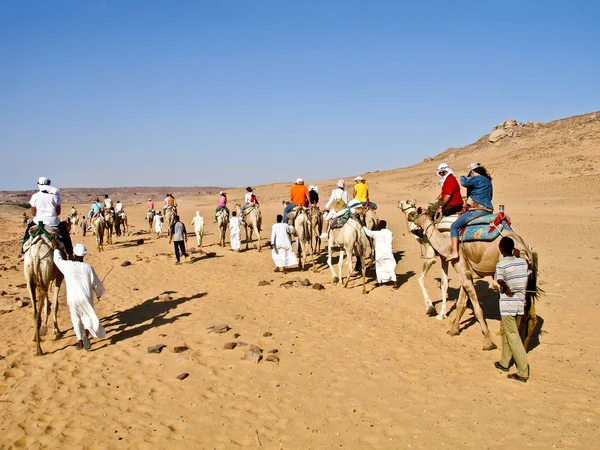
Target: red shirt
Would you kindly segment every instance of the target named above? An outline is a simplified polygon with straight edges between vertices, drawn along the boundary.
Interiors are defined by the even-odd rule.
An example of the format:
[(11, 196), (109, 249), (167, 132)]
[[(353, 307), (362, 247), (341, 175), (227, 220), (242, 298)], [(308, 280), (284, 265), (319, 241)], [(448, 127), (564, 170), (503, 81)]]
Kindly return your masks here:
[(463, 205), (463, 200), (460, 191), (460, 187), (454, 175), (450, 173), (447, 177), (442, 187), (442, 198), (447, 195), (451, 196), (450, 200), (447, 205), (450, 206), (459, 206)]

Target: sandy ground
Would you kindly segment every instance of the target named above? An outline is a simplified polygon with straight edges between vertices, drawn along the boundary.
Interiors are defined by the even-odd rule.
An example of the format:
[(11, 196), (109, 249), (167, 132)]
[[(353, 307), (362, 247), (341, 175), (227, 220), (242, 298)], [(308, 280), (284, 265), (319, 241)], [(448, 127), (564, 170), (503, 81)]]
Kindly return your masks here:
[[(34, 357), (33, 328), (30, 308), (19, 308), (0, 317), (0, 447), (141, 448), (386, 448), (591, 448), (597, 446), (600, 412), (599, 342), (597, 327), (599, 266), (598, 261), (600, 214), (600, 120), (586, 116), (563, 121), (512, 140), (451, 150), (431, 161), (403, 169), (365, 174), (380, 217), (388, 220), (399, 260), (396, 271), (402, 284), (397, 292), (389, 286), (374, 289), (374, 272), (369, 273), (368, 295), (361, 295), (359, 279), (352, 279), (347, 290), (332, 284), (324, 252), (318, 255), (316, 271), (274, 273), (269, 248), (235, 253), (217, 246), (217, 230), (212, 219), (216, 197), (198, 196), (178, 199), (182, 218), (188, 226), (197, 208), (208, 221), (204, 249), (217, 254), (210, 259), (195, 253), (191, 261), (176, 267), (168, 239), (137, 234), (118, 238), (101, 253), (94, 251), (95, 237), (75, 231), (74, 239), (91, 249), (87, 260), (105, 280), (108, 294), (95, 306), (107, 332), (107, 338), (93, 342), (92, 352), (77, 351), (63, 291), (60, 296), (59, 326), (65, 333), (61, 339), (43, 338), (44, 357)], [(439, 186), (434, 170), (443, 159), (460, 175), (471, 160), (485, 163), (494, 175), (495, 205), (504, 204), (517, 231), (539, 252), (541, 286), (548, 294), (537, 302), (542, 331), (529, 354), (532, 375), (527, 385), (510, 381), (493, 367), (501, 351), (482, 352), (482, 334), (469, 309), (463, 319), (461, 336), (447, 336), (450, 322), (427, 317), (417, 279), (421, 265), (420, 253), (396, 205), (399, 199), (415, 198), (421, 205), (437, 195)], [(21, 232), (18, 208), (3, 206), (0, 211), (0, 270), (1, 302), (26, 296), (22, 267), (16, 260)], [(257, 186), (264, 220), (263, 246), (270, 237), (270, 230), (290, 185)], [(476, 283), (495, 342), (500, 345), (497, 295), (485, 279)], [(225, 350), (224, 343), (232, 341), (255, 344), (265, 350), (277, 349), (280, 362), (254, 363), (241, 359), (248, 347)], [(125, 204), (132, 231), (145, 230), (143, 205)], [(282, 282), (300, 277), (324, 284), (325, 290), (279, 287)], [(441, 299), (438, 285), (439, 267), (434, 266), (426, 282), (433, 300)], [(228, 324), (231, 330), (223, 334), (207, 333), (207, 324)], [(306, 181), (320, 186), (321, 197), (327, 197), (335, 181)], [(458, 294), (458, 279), (451, 269), (451, 307)], [(230, 205), (242, 200), (243, 190), (229, 191)], [(148, 345), (166, 344), (161, 354), (147, 353)], [(186, 344), (190, 350), (174, 354), (173, 346)], [(169, 292), (173, 300), (158, 302), (158, 294)], [(181, 382), (176, 376), (185, 371), (190, 376)], [(270, 281), (272, 285), (257, 287), (260, 280)], [(126, 268), (119, 264), (126, 259), (133, 263)], [(191, 234), (187, 246), (197, 246)]]

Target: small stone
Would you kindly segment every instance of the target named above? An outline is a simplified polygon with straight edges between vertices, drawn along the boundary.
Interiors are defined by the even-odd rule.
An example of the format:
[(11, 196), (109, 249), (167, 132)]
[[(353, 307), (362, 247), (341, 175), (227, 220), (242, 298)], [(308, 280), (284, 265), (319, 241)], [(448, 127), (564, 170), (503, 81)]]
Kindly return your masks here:
[(232, 336), (237, 339), (238, 338), (241, 336), (239, 333), (236, 333)]
[(7, 295), (7, 292), (3, 290), (3, 291), (0, 292), (0, 295), (3, 296)]
[(270, 349), (272, 350), (268, 350), (267, 353), (270, 354), (274, 354), (278, 353), (278, 349)]
[(156, 344), (158, 345), (150, 346), (147, 348), (148, 353), (161, 353), (162, 349), (167, 346), (163, 344)]
[(180, 380), (182, 380), (186, 379), (189, 375), (189, 373), (183, 373), (179, 374), (176, 378)]
[(311, 281), (310, 283), (309, 279), (305, 279), (301, 280), (301, 282), (302, 285), (307, 287), (311, 285)]
[(141, 245), (144, 244), (144, 239), (139, 239), (136, 241), (137, 245)]
[(235, 349), (237, 345), (237, 343), (235, 342), (228, 342), (224, 344), (224, 349)]
[(138, 291), (139, 289), (135, 287), (131, 289), (133, 290), (131, 291)]
[(222, 324), (224, 325), (217, 325), (212, 328), (211, 331), (212, 332), (222, 334), (220, 333), (225, 333), (231, 329), (227, 324)]
[(251, 361), (258, 364), (262, 359), (262, 355), (251, 351), (250, 351), (246, 353), (245, 354), (243, 358), (243, 359)]
[(264, 332), (263, 335), (263, 337), (268, 337), (272, 336), (272, 333), (267, 331), (268, 332)]
[(189, 348), (185, 345), (180, 345), (182, 346), (177, 346), (173, 347), (173, 353), (181, 353), (187, 351)]
[(269, 281), (263, 280), (258, 283), (259, 288), (260, 287), (264, 286), (268, 286), (272, 284)]
[(29, 305), (30, 303), (30, 299), (26, 297), (24, 297), (24, 298), (18, 301), (17, 302), (17, 306), (21, 307), (25, 307)]
[(206, 258), (211, 258), (216, 256), (216, 253), (214, 252), (208, 252), (205, 254)]
[(121, 267), (126, 267), (131, 265), (131, 262), (127, 260), (126, 260), (121, 263)]
[(318, 283), (314, 283), (312, 286), (313, 289), (320, 290), (324, 290), (325, 288), (322, 284)]
[(280, 362), (279, 357), (271, 354), (266, 357), (266, 361), (273, 362)]
[(16, 286), (18, 288), (26, 288), (27, 286), (27, 284), (25, 283), (23, 283)]
[(252, 352), (259, 354), (262, 354), (262, 349), (256, 345), (255, 344), (251, 344), (249, 348), (249, 351)]
[(158, 299), (158, 301), (162, 301), (162, 302), (166, 301), (170, 301), (172, 298), (169, 294), (163, 293), (164, 294), (159, 294)]
[(237, 346), (239, 347), (243, 346), (247, 346), (249, 345), (245, 342), (237, 342)]
[(243, 315), (239, 315), (239, 314), (235, 316), (235, 319), (237, 320), (241, 320), (245, 317)]
[(188, 249), (188, 253), (192, 254), (197, 253), (197, 251), (195, 247), (192, 247)]

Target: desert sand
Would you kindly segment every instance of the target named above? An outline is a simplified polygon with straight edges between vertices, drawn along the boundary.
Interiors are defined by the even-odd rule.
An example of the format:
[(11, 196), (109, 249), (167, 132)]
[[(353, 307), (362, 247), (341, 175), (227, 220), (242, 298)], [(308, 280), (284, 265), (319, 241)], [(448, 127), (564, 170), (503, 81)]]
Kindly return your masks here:
[[(360, 280), (353, 277), (347, 290), (333, 284), (324, 251), (318, 256), (317, 271), (274, 273), (269, 247), (237, 253), (218, 247), (217, 227), (212, 222), (216, 195), (192, 195), (178, 198), (180, 214), (187, 227), (198, 209), (207, 221), (204, 250), (217, 254), (212, 259), (195, 253), (189, 261), (176, 267), (168, 239), (144, 234), (119, 237), (100, 254), (95, 249), (95, 237), (74, 231), (73, 242), (83, 242), (91, 252), (86, 259), (104, 280), (108, 293), (95, 305), (108, 337), (93, 342), (92, 352), (77, 351), (63, 289), (60, 295), (59, 325), (65, 334), (55, 341), (50, 334), (41, 342), (46, 355), (36, 358), (30, 307), (17, 308), (0, 316), (0, 448), (130, 448), (380, 448), (596, 448), (600, 417), (598, 308), (600, 201), (600, 112), (527, 128), (492, 145), (486, 136), (472, 145), (447, 151), (429, 161), (406, 168), (364, 174), (379, 213), (393, 231), (400, 290), (386, 286), (375, 289), (374, 271), (369, 271), (368, 295), (361, 295)], [(438, 194), (437, 164), (445, 161), (459, 175), (472, 160), (485, 164), (493, 176), (496, 206), (504, 204), (514, 226), (539, 254), (541, 287), (548, 293), (536, 303), (542, 329), (529, 354), (532, 375), (527, 385), (512, 381), (493, 367), (501, 350), (483, 352), (481, 330), (468, 309), (457, 337), (446, 335), (453, 316), (443, 322), (427, 316), (417, 280), (421, 265), (420, 253), (397, 206), (398, 200), (415, 198), (421, 206)], [(21, 265), (16, 261), (23, 229), (18, 206), (1, 206), (0, 211), (0, 288), (4, 307), (27, 295)], [(292, 183), (255, 187), (263, 214), (263, 246)], [(500, 346), (497, 295), (486, 278), (476, 284), (494, 341)], [(234, 341), (257, 345), (266, 352), (277, 348), (280, 361), (255, 363), (241, 359), (248, 347), (225, 349), (223, 344)], [(124, 201), (132, 231), (146, 230), (145, 204)], [(429, 274), (426, 285), (434, 301), (441, 300), (438, 263)], [(310, 180), (310, 174), (300, 174), (308, 184), (318, 184), (323, 205), (336, 180)], [(298, 278), (325, 285), (322, 291), (301, 287), (283, 288), (280, 283)], [(450, 308), (458, 296), (458, 278), (450, 269)], [(207, 325), (226, 324), (231, 328), (226, 334), (208, 333)], [(241, 203), (244, 190), (229, 190), (229, 204)], [(166, 344), (160, 354), (147, 353), (148, 346)], [(157, 301), (161, 293), (170, 293), (170, 301)], [(183, 353), (173, 353), (174, 346), (188, 346)], [(191, 232), (187, 247), (197, 246)], [(347, 188), (355, 174), (346, 174)], [(190, 373), (183, 382), (175, 376)], [(272, 284), (258, 287), (263, 279)], [(124, 259), (133, 263), (121, 268)], [(76, 205), (85, 212), (89, 205)]]

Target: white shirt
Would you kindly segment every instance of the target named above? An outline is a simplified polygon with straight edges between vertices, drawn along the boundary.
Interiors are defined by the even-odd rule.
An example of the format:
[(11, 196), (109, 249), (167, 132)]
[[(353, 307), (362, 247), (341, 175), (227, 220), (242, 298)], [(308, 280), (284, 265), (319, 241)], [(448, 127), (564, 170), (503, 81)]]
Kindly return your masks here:
[(60, 221), (56, 211), (57, 206), (61, 204), (61, 198), (59, 194), (46, 193), (40, 191), (32, 195), (30, 202), (31, 206), (36, 208), (36, 215), (33, 219), (33, 221), (36, 225), (40, 220), (46, 225), (55, 227), (59, 225)]
[(122, 211), (123, 210), (123, 206), (121, 202), (117, 202), (116, 207), (115, 205), (115, 210), (117, 213)]
[(339, 188), (337, 188), (333, 190), (329, 200), (325, 206), (325, 209), (329, 209), (335, 200), (339, 199), (340, 197), (347, 205), (349, 201), (349, 199), (348, 192), (338, 187)]
[(246, 193), (245, 196), (245, 203), (252, 203), (252, 193)]
[(92, 266), (86, 263), (75, 261), (67, 261), (62, 258), (59, 250), (54, 249), (54, 263), (65, 276), (66, 287), (67, 291), (67, 302), (70, 306), (82, 301), (93, 302), (92, 291), (94, 291), (98, 297), (101, 297), (106, 291)]
[(104, 198), (104, 207), (107, 208), (111, 208), (112, 206), (112, 200), (110, 198), (106, 198), (105, 200)]
[(201, 231), (204, 226), (204, 218), (199, 215), (195, 215), (191, 222), (191, 223), (194, 227), (194, 230), (197, 232)]
[(292, 250), (292, 245), (288, 235), (294, 233), (294, 227), (290, 226), (285, 223), (277, 223), (272, 226), (271, 244), (275, 249), (279, 249)]
[(229, 224), (230, 232), (234, 234), (239, 233), (240, 233), (240, 222), (237, 216), (236, 217), (232, 217)]

